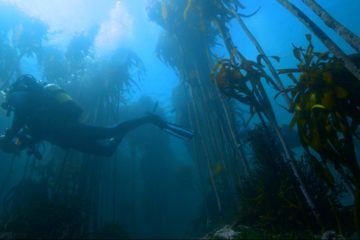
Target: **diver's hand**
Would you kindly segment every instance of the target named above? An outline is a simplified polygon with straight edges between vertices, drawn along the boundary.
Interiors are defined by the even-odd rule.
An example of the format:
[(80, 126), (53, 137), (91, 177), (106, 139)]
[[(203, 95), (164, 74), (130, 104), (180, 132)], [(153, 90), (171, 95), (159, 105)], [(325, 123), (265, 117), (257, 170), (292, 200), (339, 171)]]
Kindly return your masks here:
[(166, 127), (167, 126), (167, 122), (161, 118), (161, 117), (155, 114), (148, 112), (146, 113), (147, 117), (151, 123), (157, 126), (162, 129)]

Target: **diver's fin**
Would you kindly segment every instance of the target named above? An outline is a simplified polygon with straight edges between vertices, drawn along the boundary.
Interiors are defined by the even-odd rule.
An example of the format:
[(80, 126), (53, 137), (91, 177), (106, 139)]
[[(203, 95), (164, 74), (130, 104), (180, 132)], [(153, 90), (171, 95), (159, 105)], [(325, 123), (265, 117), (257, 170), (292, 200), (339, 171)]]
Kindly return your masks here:
[(171, 123), (167, 122), (166, 126), (164, 127), (164, 131), (176, 137), (183, 138), (183, 139), (187, 139), (191, 140), (194, 136), (194, 132), (190, 130), (184, 128), (176, 124)]
[[(146, 114), (151, 117), (152, 117), (154, 123), (160, 127), (163, 130), (169, 134), (179, 138), (187, 139), (189, 140), (193, 138), (194, 136), (194, 132), (190, 130), (184, 128), (176, 124), (165, 121), (157, 115), (153, 113), (147, 112)], [(156, 103), (153, 110), (155, 111), (157, 107), (158, 104)]]

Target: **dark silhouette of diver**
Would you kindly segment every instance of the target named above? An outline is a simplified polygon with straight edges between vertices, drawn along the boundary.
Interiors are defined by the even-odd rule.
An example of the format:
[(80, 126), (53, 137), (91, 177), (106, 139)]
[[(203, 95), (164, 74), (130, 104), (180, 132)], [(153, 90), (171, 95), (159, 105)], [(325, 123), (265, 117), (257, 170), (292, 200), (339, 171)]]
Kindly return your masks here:
[(83, 111), (63, 89), (54, 84), (42, 84), (36, 81), (32, 75), (23, 75), (12, 85), (5, 92), (5, 101), (1, 106), (8, 111), (8, 116), (12, 111), (14, 114), (12, 124), (10, 128), (6, 130), (4, 135), (0, 137), (0, 148), (6, 152), (15, 153), (28, 148), (30, 154), (31, 153), (40, 159), (41, 155), (34, 146), (41, 141), (46, 141), (64, 148), (72, 148), (82, 152), (92, 154), (104, 156), (111, 156), (115, 151), (124, 136), (130, 131), (144, 124), (153, 124), (175, 136), (190, 139), (193, 137), (193, 133), (176, 125), (165, 121), (155, 114), (148, 114), (143, 117), (123, 122), (113, 127), (101, 127), (84, 124), (79, 119)]

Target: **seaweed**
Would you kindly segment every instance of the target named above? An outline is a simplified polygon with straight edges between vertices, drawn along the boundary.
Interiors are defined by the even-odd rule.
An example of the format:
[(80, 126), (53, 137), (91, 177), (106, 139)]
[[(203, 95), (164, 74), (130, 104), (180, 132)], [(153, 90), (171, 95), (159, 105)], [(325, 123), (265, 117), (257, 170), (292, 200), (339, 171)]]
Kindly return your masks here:
[[(356, 192), (355, 208), (354, 212), (356, 225), (360, 221), (358, 216), (360, 184), (360, 170), (355, 151), (354, 140), (357, 136), (357, 130), (360, 118), (359, 104), (360, 104), (358, 93), (360, 89), (359, 81), (345, 67), (343, 62), (328, 52), (315, 52), (311, 39), (311, 35), (306, 36), (309, 44), (306, 50), (295, 46), (293, 52), (295, 57), (299, 62), (296, 69), (283, 69), (278, 72), (282, 74), (288, 74), (294, 85), (287, 88), (285, 91), (291, 94), (291, 104), (288, 110), (294, 115), (290, 125), (297, 126), (301, 142), (310, 158), (310, 162), (317, 170), (317, 172), (321, 172), (320, 176), (330, 187), (333, 183), (331, 175), (324, 166), (330, 162), (335, 168), (348, 183), (355, 186)], [(359, 59), (358, 55), (357, 54), (349, 57), (355, 60)], [(299, 73), (297, 78), (294, 73)]]
[[(307, 231), (309, 232), (316, 233), (321, 231), (312, 215), (311, 210), (304, 202), (303, 196), (294, 178), (291, 174), (290, 168), (288, 164), (284, 164), (282, 160), (281, 147), (273, 132), (270, 136), (264, 127), (259, 126), (250, 132), (247, 138), (248, 143), (252, 150), (253, 156), (256, 166), (251, 175), (244, 179), (239, 189), (240, 203), (239, 219), (238, 224), (260, 228), (275, 233), (279, 233), (292, 232), (296, 235)], [(350, 235), (354, 229), (348, 224), (351, 217), (351, 211), (340, 203), (339, 198), (344, 191), (338, 184), (335, 188), (331, 188), (319, 178), (312, 170), (307, 163), (308, 156), (304, 156), (302, 161), (297, 162), (297, 166), (306, 186), (314, 201), (321, 217), (323, 229), (334, 229), (343, 234)]]
[[(204, 203), (215, 200), (215, 209), (205, 209), (204, 214), (212, 215), (211, 211), (215, 211), (214, 215), (227, 215), (232, 206), (236, 207), (236, 199), (226, 197), (230, 194), (234, 196), (236, 182), (240, 172), (248, 172), (246, 157), (242, 152), (235, 126), (235, 119), (230, 104), (222, 99), (213, 83), (209, 77), (210, 67), (213, 63), (213, 47), (219, 34), (214, 27), (214, 21), (230, 21), (231, 15), (227, 13), (225, 8), (234, 5), (238, 6), (237, 1), (209, 1), (196, 0), (191, 1), (154, 1), (147, 11), (150, 18), (165, 29), (159, 40), (157, 48), (157, 53), (159, 58), (174, 69), (178, 75), (183, 89), (187, 97), (183, 100), (183, 106), (176, 110), (177, 117), (182, 120), (181, 125), (188, 125), (197, 132), (192, 145), (188, 146), (195, 162), (200, 176)], [(220, 160), (224, 166), (224, 174), (215, 177), (212, 166)], [(212, 191), (206, 190), (209, 184)], [(240, 165), (243, 167), (233, 167)]]
[(5, 202), (6, 213), (2, 219), (1, 227), (1, 231), (6, 232), (10, 232), (17, 238), (72, 238), (76, 236), (81, 237), (81, 225), (86, 217), (87, 211), (86, 207), (87, 205), (83, 199), (76, 195), (66, 196), (73, 200), (67, 202), (65, 196), (51, 195), (55, 190), (44, 182), (40, 182), (31, 180), (25, 180), (16, 186), (8, 192)]
[(270, 115), (269, 117), (274, 118), (274, 114), (269, 100), (261, 83), (261, 79), (263, 78), (275, 88), (278, 88), (276, 84), (266, 73), (263, 69), (261, 63), (261, 57), (260, 55), (257, 62), (247, 60), (243, 60), (238, 64), (232, 54), (231, 59), (222, 59), (214, 66), (211, 72), (212, 79), (216, 82), (216, 84), (222, 93), (230, 98), (234, 98), (241, 103), (249, 106), (250, 110), (250, 118), (247, 122), (257, 113), (259, 114)]

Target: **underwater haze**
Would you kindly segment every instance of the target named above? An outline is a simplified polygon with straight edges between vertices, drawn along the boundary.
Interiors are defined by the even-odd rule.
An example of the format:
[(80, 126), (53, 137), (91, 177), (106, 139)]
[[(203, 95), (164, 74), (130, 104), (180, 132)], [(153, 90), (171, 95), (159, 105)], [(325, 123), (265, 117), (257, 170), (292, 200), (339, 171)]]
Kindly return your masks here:
[(56, 0), (0, 0), (0, 127), (0, 239), (34, 238), (38, 239), (69, 238), (93, 239), (360, 239), (360, 51), (360, 1), (348, 0)]

